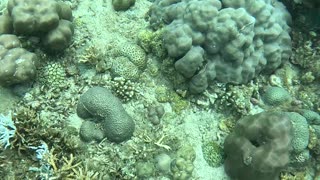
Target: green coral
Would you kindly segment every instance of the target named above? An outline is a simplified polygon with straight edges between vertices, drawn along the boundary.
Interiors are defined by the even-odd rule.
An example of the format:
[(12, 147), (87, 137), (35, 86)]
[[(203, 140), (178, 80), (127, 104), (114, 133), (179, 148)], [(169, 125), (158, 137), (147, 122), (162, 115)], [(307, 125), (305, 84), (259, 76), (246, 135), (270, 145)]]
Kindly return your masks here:
[(185, 86), (184, 88), (186, 89), (186, 85), (187, 79), (182, 76), (182, 74), (181, 74), (175, 70), (174, 61), (172, 58), (166, 57), (168, 58), (163, 58), (161, 63), (160, 69), (163, 75), (171, 81), (174, 87), (179, 87), (175, 89), (181, 89), (182, 86)]
[(157, 86), (155, 90), (155, 93), (157, 101), (162, 103), (169, 102), (171, 100), (170, 93), (168, 88), (164, 86)]
[(320, 125), (320, 115), (316, 112), (310, 110), (304, 109), (299, 112), (302, 116), (306, 118), (306, 119), (310, 125)]
[(310, 159), (311, 156), (309, 151), (310, 150), (306, 149), (301, 152), (297, 153), (293, 153), (291, 156), (290, 161), (290, 167), (294, 167), (296, 169), (301, 169), (305, 168)]
[(202, 150), (204, 158), (209, 165), (213, 167), (217, 167), (221, 165), (222, 165), (224, 157), (223, 148), (216, 143), (217, 142), (211, 141), (210, 142), (204, 143), (202, 147)]
[(268, 87), (266, 91), (263, 95), (263, 99), (265, 103), (272, 106), (276, 106), (283, 105), (291, 101), (292, 100), (291, 96), (288, 91), (287, 92), (284, 88), (278, 87)]
[(147, 65), (147, 60), (146, 55), (144, 51), (141, 47), (136, 44), (128, 42), (124, 42), (119, 44), (115, 50), (113, 55), (114, 55), (112, 62), (111, 72), (112, 72), (114, 76), (121, 76), (125, 78), (125, 79), (136, 80), (140, 77), (141, 71), (142, 73), (145, 69)]
[(120, 56), (123, 56), (129, 58), (130, 61), (140, 69), (142, 70), (146, 67), (147, 61), (146, 55), (144, 51), (141, 47), (136, 44), (125, 42), (119, 45), (120, 47), (119, 52), (118, 52)]
[(191, 179), (192, 173), (194, 168), (193, 161), (194, 161), (196, 156), (193, 147), (190, 145), (186, 144), (179, 149), (176, 154), (176, 159), (172, 162), (171, 166), (172, 174), (174, 180), (186, 180)]
[[(311, 82), (313, 78), (318, 79), (320, 76), (320, 63), (319, 59), (320, 55), (320, 42), (318, 41), (319, 37), (319, 34), (294, 32), (292, 37), (294, 42), (293, 53), (292, 59), (292, 63), (299, 65), (304, 70), (306, 74), (302, 76), (301, 77), (301, 81), (304, 83), (309, 83)], [(300, 28), (304, 26), (299, 27)]]
[(308, 71), (310, 72), (307, 72), (303, 75), (301, 77), (301, 82), (304, 84), (308, 84), (312, 83), (315, 79), (315, 78), (312, 72)]
[(147, 52), (151, 53), (156, 56), (160, 58), (165, 56), (166, 55), (166, 51), (164, 47), (163, 46), (163, 31), (161, 30), (154, 31), (148, 30), (142, 30), (138, 35), (138, 42), (141, 47)]
[(307, 148), (309, 141), (309, 129), (307, 121), (304, 117), (299, 114), (295, 112), (287, 112), (286, 114), (289, 118), (291, 122), (293, 129), (293, 138), (291, 143), (292, 145), (293, 150), (295, 153), (300, 152), (301, 152)]
[(140, 74), (140, 72), (137, 66), (132, 63), (129, 59), (129, 58), (121, 56), (122, 57), (116, 57), (113, 62), (112, 66), (111, 71), (114, 76), (120, 76), (125, 78), (126, 79), (135, 80), (139, 78)]
[(157, 101), (163, 103), (168, 102), (171, 104), (173, 111), (179, 114), (185, 109), (189, 106), (189, 102), (183, 99), (183, 98), (173, 91), (168, 89), (167, 87), (163, 86), (158, 86), (155, 91)]
[(171, 103), (173, 111), (179, 114), (185, 109), (189, 106), (189, 102), (185, 100), (180, 96), (174, 92), (173, 91), (171, 95), (172, 97), (172, 103)]
[(39, 82), (44, 85), (48, 86), (51, 88), (55, 88), (60, 87), (66, 85), (65, 81), (66, 79), (66, 73), (64, 68), (61, 63), (57, 62), (50, 62), (48, 63), (40, 69), (39, 78)]
[(79, 133), (80, 136), (82, 141), (88, 142), (95, 141), (99, 142), (104, 139), (105, 136), (102, 130), (97, 123), (90, 121), (84, 121), (81, 126)]
[(257, 92), (259, 87), (255, 84), (251, 84), (246, 86), (242, 85), (237, 86), (229, 85), (226, 86), (222, 85), (214, 85), (213, 84), (212, 89), (214, 89), (215, 94), (213, 106), (218, 110), (225, 113), (236, 115), (236, 116), (241, 115), (247, 115), (250, 111), (252, 109), (251, 102), (250, 103), (251, 98), (256, 97)]
[(148, 178), (154, 175), (155, 171), (155, 168), (153, 163), (149, 162), (138, 162), (136, 165), (136, 173), (139, 178)]

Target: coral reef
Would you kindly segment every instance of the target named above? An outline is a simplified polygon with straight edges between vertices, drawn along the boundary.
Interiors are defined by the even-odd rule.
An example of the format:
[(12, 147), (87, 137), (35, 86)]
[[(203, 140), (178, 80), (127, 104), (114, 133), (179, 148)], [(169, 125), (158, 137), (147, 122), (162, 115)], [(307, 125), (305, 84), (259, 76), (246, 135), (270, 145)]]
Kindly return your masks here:
[(126, 79), (135, 80), (137, 80), (140, 76), (141, 72), (137, 66), (133, 63), (132, 63), (128, 57), (123, 57), (124, 56), (120, 57), (116, 57), (111, 69), (113, 75), (116, 76), (120, 76)]
[(135, 44), (126, 42), (125, 42), (118, 44), (119, 49), (118, 50), (119, 55), (122, 56), (129, 58), (129, 59), (134, 65), (138, 67), (138, 68), (143, 70), (146, 66), (147, 60), (146, 55), (143, 49), (139, 46)]
[(63, 124), (55, 124), (53, 125), (40, 118), (41, 117), (40, 113), (36, 110), (23, 104), (21, 104), (12, 111), (14, 115), (12, 118), (15, 124), (15, 135), (12, 139), (10, 149), (3, 151), (3, 155), (7, 157), (5, 160), (0, 158), (0, 162), (1, 166), (0, 171), (4, 178), (4, 179), (17, 178), (27, 178), (31, 179), (42, 178), (58, 178), (65, 179), (68, 177), (75, 177), (74, 169), (75, 171), (76, 169), (74, 165), (77, 164), (77, 168), (83, 168), (78, 159), (71, 154), (78, 154), (83, 148), (81, 141), (77, 140), (77, 133), (69, 129), (62, 130)]
[(138, 162), (136, 166), (136, 172), (138, 177), (141, 178), (147, 178), (153, 176), (155, 173), (155, 167), (153, 163), (149, 162)]
[(94, 141), (98, 142), (102, 141), (105, 137), (105, 133), (104, 133), (102, 128), (97, 125), (97, 123), (90, 121), (84, 121), (81, 126), (79, 133), (81, 140), (86, 141), (84, 142), (89, 142)]
[(7, 14), (9, 13), (4, 13), (4, 14), (0, 16), (0, 34), (8, 34), (13, 32), (12, 20), (11, 19), (9, 15)]
[[(37, 78), (32, 77), (25, 82), (3, 87), (18, 94), (15, 102), (0, 89), (1, 98), (12, 103), (1, 111), (2, 115), (11, 111), (14, 127), (0, 127), (0, 137), (7, 140), (1, 141), (0, 174), (3, 179), (173, 179), (181, 180), (198, 179), (228, 179), (228, 175), (232, 178), (239, 174), (239, 179), (317, 179), (320, 175), (320, 150), (319, 54), (318, 22), (312, 20), (313, 8), (310, 13), (302, 14), (305, 4), (288, 7), (293, 19), (292, 30), (293, 56), (287, 61), (290, 50), (289, 27), (290, 17), (279, 1), (255, 0), (144, 0), (138, 1), (127, 11), (115, 11), (112, 2), (108, 1), (70, 0), (61, 2), (50, 0), (9, 0), (17, 4), (10, 10), (5, 9), (7, 0), (2, 0), (0, 4), (0, 33), (17, 33), (20, 43), (15, 40), (4, 41), (2, 50), (17, 45), (37, 54)], [(23, 34), (14, 30), (15, 11), (26, 7), (35, 2), (42, 6), (33, 11), (36, 17), (39, 10), (49, 7), (48, 11), (40, 12), (41, 17), (47, 17), (48, 13), (59, 18), (60, 28), (54, 19), (55, 30)], [(66, 51), (55, 50), (61, 44)], [(37, 17), (32, 25), (39, 26)], [(72, 15), (71, 7), (75, 19), (71, 26)], [(11, 139), (1, 133), (11, 134)], [(222, 167), (223, 161), (228, 173)], [(29, 8), (25, 14), (31, 15)], [(67, 48), (71, 40), (73, 45)], [(28, 2), (23, 7), (21, 2)], [(225, 150), (221, 147), (224, 142)]]
[(189, 106), (189, 102), (184, 99), (175, 92), (171, 90), (164, 86), (158, 86), (155, 90), (156, 97), (157, 101), (163, 103), (167, 102), (171, 102), (172, 103), (172, 107), (173, 111), (179, 114), (186, 108)]
[(158, 155), (157, 155), (155, 159), (156, 163), (156, 169), (165, 174), (167, 174), (171, 173), (171, 164), (173, 160), (167, 153), (162, 153)]
[(43, 1), (37, 0), (26, 0), (24, 1), (10, 0), (7, 7), (9, 14), (12, 17), (14, 30), (18, 34), (33, 34), (41, 32), (45, 33), (50, 31), (58, 26), (60, 17), (59, 12), (61, 8), (57, 2), (50, 0)]
[(195, 158), (195, 153), (192, 146), (191, 146), (187, 144), (183, 146), (177, 151), (176, 158), (172, 163), (171, 168), (173, 175), (173, 179), (178, 180), (189, 180), (193, 171), (194, 167), (193, 162)]

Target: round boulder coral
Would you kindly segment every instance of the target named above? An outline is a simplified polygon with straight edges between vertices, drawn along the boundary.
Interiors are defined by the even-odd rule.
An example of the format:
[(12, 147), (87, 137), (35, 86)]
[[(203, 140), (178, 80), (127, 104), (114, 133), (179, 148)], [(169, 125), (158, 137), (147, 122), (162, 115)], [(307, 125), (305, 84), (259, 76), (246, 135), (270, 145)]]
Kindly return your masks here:
[(124, 11), (128, 9), (135, 4), (135, 0), (112, 0), (112, 4), (114, 9), (117, 11)]
[(263, 95), (263, 99), (266, 104), (273, 106), (282, 105), (287, 103), (291, 101), (291, 96), (284, 88), (278, 87), (269, 87)]
[(43, 44), (47, 50), (51, 52), (55, 52), (63, 50), (68, 47), (71, 41), (74, 30), (73, 31), (73, 26), (71, 22), (66, 20), (60, 20), (57, 27), (48, 32), (43, 38), (42, 40)]
[(20, 83), (24, 83), (30, 81), (34, 79), (36, 75), (37, 58), (35, 54), (28, 51), (22, 48), (21, 49), (21, 44), (17, 36), (13, 35), (5, 34), (0, 36), (0, 85), (11, 85)]
[(82, 140), (86, 142), (96, 141), (100, 141), (104, 139), (105, 136), (103, 130), (98, 127), (97, 124), (91, 121), (84, 121), (81, 126), (80, 131), (79, 133)]
[(304, 109), (299, 112), (302, 116), (306, 118), (306, 119), (310, 125), (320, 125), (320, 115), (316, 112), (310, 110)]
[(8, 0), (8, 9), (9, 13), (13, 20), (13, 25), (14, 29), (17, 34), (33, 34), (39, 32), (47, 32), (52, 29), (56, 27), (59, 23), (59, 6), (57, 2), (52, 0)]
[(225, 170), (232, 178), (236, 178), (240, 180), (272, 180), (277, 179), (281, 170), (289, 163), (289, 155), (291, 146), (292, 132), (292, 125), (288, 116), (282, 112), (263, 112), (258, 114), (244, 117), (238, 121), (233, 132), (227, 137), (224, 143), (224, 149), (227, 156), (225, 163)]

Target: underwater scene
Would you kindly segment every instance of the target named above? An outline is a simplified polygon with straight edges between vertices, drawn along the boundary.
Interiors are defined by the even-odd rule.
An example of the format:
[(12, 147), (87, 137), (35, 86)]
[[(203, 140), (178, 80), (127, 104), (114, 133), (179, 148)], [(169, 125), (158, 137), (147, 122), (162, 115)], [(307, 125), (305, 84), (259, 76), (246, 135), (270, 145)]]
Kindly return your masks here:
[(320, 0), (314, 0), (18, 0), (0, 0), (0, 179), (7, 180), (320, 180), (320, 33)]

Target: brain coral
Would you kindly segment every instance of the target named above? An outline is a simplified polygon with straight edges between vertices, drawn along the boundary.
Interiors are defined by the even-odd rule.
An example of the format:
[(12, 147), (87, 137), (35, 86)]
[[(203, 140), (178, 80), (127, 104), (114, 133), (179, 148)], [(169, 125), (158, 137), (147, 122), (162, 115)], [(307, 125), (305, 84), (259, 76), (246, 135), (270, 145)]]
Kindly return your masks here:
[(132, 43), (127, 43), (127, 42), (125, 43), (121, 43), (120, 46), (119, 54), (122, 56), (128, 57), (133, 64), (137, 66), (137, 67), (141, 69), (145, 68), (146, 64), (147, 61), (145, 52), (144, 51), (141, 47), (137, 45)]
[(294, 153), (301, 152), (307, 148), (309, 141), (309, 126), (307, 120), (301, 115), (295, 112), (287, 112), (286, 114), (289, 118), (292, 124), (293, 130), (293, 138), (291, 143), (293, 148)]
[(266, 104), (274, 106), (279, 105), (281, 105), (290, 102), (291, 100), (292, 99), (290, 94), (284, 88), (278, 87), (269, 87), (263, 95), (263, 99)]
[(78, 116), (84, 119), (92, 118), (96, 120), (103, 129), (104, 134), (110, 141), (119, 143), (128, 139), (132, 137), (135, 127), (135, 125), (133, 120), (127, 113), (124, 109), (120, 101), (112, 94), (110, 90), (100, 87), (92, 87), (86, 92), (81, 96), (77, 106), (77, 112)]
[(190, 80), (189, 91), (196, 93), (204, 91), (212, 81), (217, 80), (221, 82), (238, 84), (245, 83), (253, 79), (261, 72), (269, 72), (275, 70), (281, 63), (289, 58), (291, 54), (291, 40), (289, 34), (290, 29), (287, 23), (290, 23), (290, 16), (281, 3), (276, 1), (264, 0), (224, 0), (220, 1), (216, 0), (156, 0), (149, 10), (151, 28), (158, 29), (164, 25), (164, 45), (168, 52), (168, 55), (174, 59), (177, 71)]
[(115, 76), (121, 76), (127, 79), (135, 80), (138, 79), (141, 73), (145, 68), (147, 64), (147, 60), (145, 51), (138, 45), (133, 43), (127, 42), (122, 42), (117, 45), (114, 56), (115, 56), (113, 63), (112, 61), (112, 66), (111, 70)]

